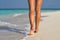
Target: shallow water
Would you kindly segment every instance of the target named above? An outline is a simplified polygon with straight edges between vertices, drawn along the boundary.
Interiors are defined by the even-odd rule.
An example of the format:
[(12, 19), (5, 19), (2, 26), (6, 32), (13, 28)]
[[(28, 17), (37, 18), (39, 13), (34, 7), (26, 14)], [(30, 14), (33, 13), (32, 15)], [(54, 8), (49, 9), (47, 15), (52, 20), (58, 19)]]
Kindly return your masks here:
[[(17, 40), (15, 39), (19, 40), (22, 39), (27, 36), (27, 34), (28, 30), (26, 30), (27, 26), (28, 23), (30, 23), (25, 21), (28, 21), (27, 15), (26, 17), (25, 14), (29, 11), (23, 10), (0, 10), (0, 36), (1, 34), (0, 39), (3, 40)], [(24, 14), (25, 15), (23, 15), (23, 14)]]

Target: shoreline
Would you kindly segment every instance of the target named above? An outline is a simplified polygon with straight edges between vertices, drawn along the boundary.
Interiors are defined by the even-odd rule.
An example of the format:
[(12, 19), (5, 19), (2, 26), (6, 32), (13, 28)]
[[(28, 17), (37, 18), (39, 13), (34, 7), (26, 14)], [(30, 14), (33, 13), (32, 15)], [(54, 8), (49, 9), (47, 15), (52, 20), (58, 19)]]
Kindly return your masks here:
[[(55, 12), (41, 12), (41, 23), (39, 24), (39, 32), (38, 33), (36, 33), (34, 35), (31, 36), (25, 34), (25, 31), (29, 32), (30, 29), (29, 28), (30, 28), (30, 24), (29, 23), (28, 13), (22, 14), (22, 15), (18, 15), (19, 16), (13, 17), (13, 18), (7, 18), (7, 19), (4, 19), (4, 21), (8, 22), (8, 23), (12, 23), (12, 24), (21, 25), (16, 27), (16, 26), (12, 26), (10, 25), (10, 26), (6, 27), (7, 25), (6, 26), (2, 25), (2, 27), (1, 27), (1, 25), (0, 25), (0, 29), (1, 29), (0, 32), (1, 32), (0, 35), (2, 35), (0, 36), (1, 39), (4, 40), (6, 39), (7, 40), (8, 39), (8, 40), (20, 40), (20, 36), (22, 39), (21, 40), (37, 40), (38, 39), (38, 40), (50, 40), (51, 39), (51, 40), (55, 38), (57, 38), (57, 37), (54, 36), (56, 34), (56, 36), (58, 36), (58, 39), (60, 35), (59, 34), (60, 29), (59, 29), (60, 27), (59, 27), (60, 26), (59, 24), (60, 24), (59, 20), (60, 20), (59, 18), (60, 17), (59, 15), (60, 15), (60, 11), (55, 11)], [(24, 36), (25, 35), (25, 37), (21, 37), (21, 36)], [(1, 36), (5, 39), (2, 39)], [(26, 27), (26, 30), (25, 30), (25, 27)], [(20, 32), (20, 31), (23, 31), (23, 32)], [(56, 33), (56, 31), (58, 32)], [(3, 27), (5, 27), (3, 28)], [(9, 28), (7, 29), (7, 28)], [(6, 30), (4, 31), (4, 30)], [(7, 30), (9, 30), (7, 31)], [(4, 34), (4, 33), (6, 33)], [(4, 36), (4, 35), (6, 35)], [(58, 24), (57, 23), (58, 23)], [(1, 28), (2, 28), (2, 29)], [(25, 31), (24, 31), (25, 30)], [(20, 33), (19, 32), (20, 32)], [(2, 34), (3, 33), (3, 34)], [(55, 34), (54, 33), (55, 33)], [(59, 35), (59, 36), (58, 36)], [(5, 36), (6, 36), (6, 37)], [(8, 36), (8, 37), (7, 37)]]

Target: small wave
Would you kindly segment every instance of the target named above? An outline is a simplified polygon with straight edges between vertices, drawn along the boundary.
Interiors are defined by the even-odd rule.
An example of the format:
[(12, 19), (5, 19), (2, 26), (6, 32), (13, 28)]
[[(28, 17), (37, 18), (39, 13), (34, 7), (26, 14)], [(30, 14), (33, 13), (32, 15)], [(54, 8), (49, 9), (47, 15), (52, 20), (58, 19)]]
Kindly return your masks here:
[(21, 14), (14, 14), (13, 17), (20, 16), (18, 15), (23, 15)]
[(5, 25), (9, 27), (18, 27), (23, 26), (24, 27), (26, 32), (28, 33), (30, 29), (30, 25), (29, 24), (19, 25), (6, 22), (4, 22), (0, 21), (0, 25), (4, 25), (3, 26)]
[(4, 25), (11, 26), (17, 26), (19, 25), (8, 23), (9, 22), (4, 22), (0, 21), (0, 25)]
[[(24, 25), (25, 29), (24, 31), (19, 31), (27, 36), (23, 37), (25, 38), (20, 39), (21, 40), (26, 40), (24, 39), (30, 36), (26, 35), (28, 34), (30, 29), (30, 25), (28, 24), (26, 24)], [(21, 25), (12, 24), (7, 22), (4, 22), (0, 21), (0, 24), (5, 25), (7, 25), (8, 27), (17, 26), (15, 27), (20, 27)], [(14, 30), (13, 28), (12, 30)]]

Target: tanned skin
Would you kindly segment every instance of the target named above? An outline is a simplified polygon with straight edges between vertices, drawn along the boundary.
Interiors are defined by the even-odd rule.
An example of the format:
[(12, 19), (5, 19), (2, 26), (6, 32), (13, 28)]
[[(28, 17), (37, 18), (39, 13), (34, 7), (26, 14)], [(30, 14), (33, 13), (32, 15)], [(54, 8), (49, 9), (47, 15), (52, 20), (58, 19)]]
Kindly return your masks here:
[[(29, 34), (31, 35), (35, 33), (33, 32), (37, 33), (39, 30), (38, 25), (39, 27), (41, 15), (41, 12), (42, 0), (28, 0), (29, 8), (29, 19), (31, 27), (30, 29), (30, 33)], [(35, 20), (35, 32), (34, 29), (34, 18)], [(36, 15), (35, 17), (34, 15), (34, 10)]]

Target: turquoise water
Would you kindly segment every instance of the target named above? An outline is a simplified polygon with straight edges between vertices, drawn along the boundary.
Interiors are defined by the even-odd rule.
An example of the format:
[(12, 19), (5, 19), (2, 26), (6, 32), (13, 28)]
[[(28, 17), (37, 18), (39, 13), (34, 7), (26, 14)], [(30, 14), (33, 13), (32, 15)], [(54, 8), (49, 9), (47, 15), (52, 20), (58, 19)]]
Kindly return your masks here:
[(21, 13), (19, 14), (23, 13), (28, 12), (28, 10), (0, 10), (0, 15), (4, 15), (13, 14)]
[[(27, 12), (29, 12), (29, 10), (0, 10), (0, 15), (4, 15), (13, 14), (21, 14)], [(42, 10), (42, 12), (49, 12), (56, 11), (58, 10)]]

